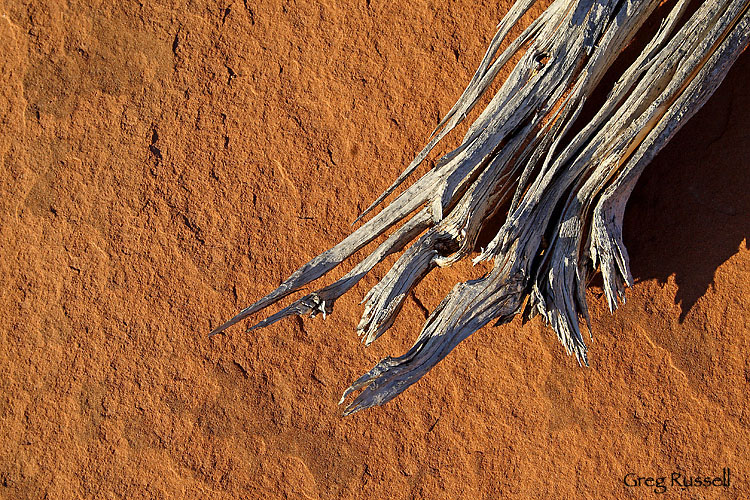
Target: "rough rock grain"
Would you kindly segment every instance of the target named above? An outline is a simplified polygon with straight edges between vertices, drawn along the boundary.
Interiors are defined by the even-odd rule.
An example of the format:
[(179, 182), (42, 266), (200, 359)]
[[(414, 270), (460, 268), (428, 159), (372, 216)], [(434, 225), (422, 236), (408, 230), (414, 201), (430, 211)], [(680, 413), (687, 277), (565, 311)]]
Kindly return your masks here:
[(353, 332), (362, 311), (358, 302), (376, 277), (368, 277), (339, 302), (329, 319), (287, 320), (248, 335), (239, 327), (210, 341), (205, 334), (219, 322), (272, 289), (299, 266), (349, 233), (349, 223), (400, 173), (468, 82), (508, 2), (357, 1), (116, 3), (0, 0), (0, 352), (0, 498), (580, 498), (645, 498), (651, 491), (623, 487), (624, 474), (717, 473), (732, 468), (732, 490), (669, 491), (674, 498), (742, 498), (750, 496), (750, 295), (750, 178), (747, 174), (750, 155), (750, 54), (743, 54), (717, 93), (645, 172), (627, 208), (625, 237), (636, 282), (625, 305), (612, 317), (596, 283), (589, 290), (594, 335), (589, 352), (591, 367), (583, 370), (539, 321), (484, 329), (470, 337), (424, 379), (390, 404), (342, 420), (336, 402), (347, 384), (386, 355), (405, 351), (425, 317), (455, 283), (483, 273), (467, 263), (439, 271), (420, 284), (393, 330), (365, 350)]

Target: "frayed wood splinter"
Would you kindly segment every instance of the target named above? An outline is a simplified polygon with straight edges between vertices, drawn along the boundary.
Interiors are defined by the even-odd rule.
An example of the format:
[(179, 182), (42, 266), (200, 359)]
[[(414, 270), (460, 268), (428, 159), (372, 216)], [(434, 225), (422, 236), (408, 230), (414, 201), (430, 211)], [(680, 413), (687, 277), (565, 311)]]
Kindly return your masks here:
[(418, 380), (465, 338), (492, 321), (502, 325), (521, 312), (526, 320), (539, 314), (551, 326), (568, 352), (588, 364), (579, 318), (589, 323), (584, 287), (596, 270), (601, 270), (608, 307), (614, 312), (633, 280), (621, 234), (625, 204), (644, 167), (713, 93), (750, 39), (750, 0), (706, 0), (691, 10), (688, 0), (672, 0), (659, 26), (638, 57), (624, 70), (591, 120), (574, 128), (584, 104), (647, 19), (655, 14), (659, 0), (556, 0), (514, 40), (501, 49), (510, 30), (535, 2), (520, 0), (508, 11), (466, 90), (433, 133), (425, 147), (399, 177), (357, 220), (374, 210), (417, 169), (439, 141), (464, 120), (512, 56), (524, 52), (518, 63), (465, 135), (463, 142), (350, 236), (301, 267), (278, 288), (211, 332), (213, 336), (321, 277), (398, 223), (403, 224), (341, 279), (292, 303), (253, 328), (267, 326), (289, 315), (330, 315), (335, 302), (383, 259), (408, 247), (381, 281), (366, 295), (364, 315), (356, 330), (367, 345), (391, 327), (408, 293), (434, 268), (447, 266), (470, 255), (485, 224), (502, 207), (509, 207), (503, 224), (475, 261), (492, 260), (495, 267), (482, 278), (458, 284), (427, 319), (414, 346), (404, 355), (384, 359), (345, 390), (341, 403), (353, 392), (362, 390), (344, 410), (345, 415), (389, 401)]

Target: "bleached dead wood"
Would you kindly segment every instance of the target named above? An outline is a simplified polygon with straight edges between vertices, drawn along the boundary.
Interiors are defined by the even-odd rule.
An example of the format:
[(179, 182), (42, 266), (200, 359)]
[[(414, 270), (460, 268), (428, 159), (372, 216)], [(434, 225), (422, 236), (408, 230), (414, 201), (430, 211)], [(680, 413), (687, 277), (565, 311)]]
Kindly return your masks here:
[(435, 267), (448, 266), (470, 254), (486, 221), (502, 206), (510, 206), (503, 225), (476, 260), (492, 260), (495, 268), (482, 278), (457, 285), (428, 318), (414, 346), (404, 356), (384, 359), (345, 391), (342, 401), (354, 391), (363, 390), (345, 410), (347, 414), (389, 401), (422, 376), (469, 335), (490, 322), (505, 323), (521, 312), (527, 319), (539, 314), (550, 324), (567, 350), (587, 365), (586, 348), (578, 318), (588, 319), (584, 287), (596, 269), (601, 269), (608, 306), (614, 311), (632, 280), (622, 236), (622, 219), (627, 200), (643, 168), (677, 131), (708, 99), (750, 39), (750, 0), (706, 0), (686, 19), (689, 1), (675, 0), (658, 30), (634, 62), (626, 68), (593, 118), (576, 131), (572, 129), (585, 103), (625, 47), (659, 4), (657, 0), (557, 0), (501, 53), (505, 36), (535, 1), (520, 0), (507, 13), (467, 89), (439, 125), (426, 146), (393, 184), (362, 216), (378, 206), (417, 169), (438, 142), (466, 117), (511, 57), (528, 46), (515, 68), (465, 135), (461, 145), (343, 241), (299, 269), (277, 289), (213, 331), (212, 335), (263, 309), (322, 276), (396, 224), (406, 222), (339, 281), (301, 298), (252, 328), (263, 327), (290, 315), (330, 313), (336, 300), (386, 257), (410, 245), (380, 282), (365, 296), (365, 311), (357, 330), (368, 345), (392, 325), (408, 292)]

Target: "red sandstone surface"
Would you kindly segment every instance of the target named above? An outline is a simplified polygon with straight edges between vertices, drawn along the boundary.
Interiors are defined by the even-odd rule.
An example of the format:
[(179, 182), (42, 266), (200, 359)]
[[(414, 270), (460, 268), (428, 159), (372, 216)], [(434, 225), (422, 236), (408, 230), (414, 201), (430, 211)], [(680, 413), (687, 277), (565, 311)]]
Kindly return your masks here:
[[(337, 401), (347, 385), (384, 356), (404, 353), (416, 336), (426, 315), (455, 284), (484, 272), (465, 263), (430, 275), (407, 302), (393, 330), (365, 349), (354, 334), (363, 294), (389, 267), (380, 266), (339, 302), (329, 319), (290, 319), (248, 334), (242, 325), (209, 340), (210, 329), (271, 290), (299, 266), (349, 233), (351, 221), (401, 172), (466, 85), (508, 2), (283, 1), (97, 2), (0, 0), (0, 413), (0, 498), (236, 498), (267, 499), (652, 498), (652, 488), (624, 486), (624, 475), (718, 475), (731, 468), (731, 487), (671, 489), (662, 498), (750, 498), (750, 333), (749, 328), (750, 234), (750, 53), (742, 56), (714, 97), (647, 169), (629, 204), (625, 234), (636, 282), (625, 305), (612, 316), (596, 283), (588, 291), (593, 323), (589, 368), (581, 368), (540, 321), (485, 328), (470, 337), (416, 385), (388, 405), (341, 419)], [(458, 143), (461, 130), (441, 150)]]

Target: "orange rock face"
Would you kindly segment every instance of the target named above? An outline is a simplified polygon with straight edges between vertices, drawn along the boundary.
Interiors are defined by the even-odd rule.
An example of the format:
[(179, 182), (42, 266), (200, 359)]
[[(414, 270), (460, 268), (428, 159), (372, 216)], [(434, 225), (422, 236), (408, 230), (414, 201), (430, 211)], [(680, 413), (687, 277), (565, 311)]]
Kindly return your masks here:
[[(398, 175), (467, 84), (508, 2), (455, 2), (244, 2), (104, 3), (0, 1), (0, 281), (0, 498), (598, 498), (648, 498), (662, 476), (672, 498), (747, 498), (750, 494), (750, 344), (749, 317), (750, 149), (750, 54), (743, 55), (712, 99), (647, 169), (629, 203), (625, 233), (636, 283), (625, 306), (611, 316), (596, 282), (589, 290), (594, 335), (589, 344), (590, 369), (581, 369), (540, 321), (484, 329), (471, 336), (421, 381), (386, 406), (341, 419), (337, 400), (348, 384), (384, 356), (404, 352), (416, 336), (426, 315), (455, 284), (485, 272), (466, 263), (432, 273), (410, 298), (394, 328), (366, 350), (354, 334), (363, 294), (388, 268), (382, 265), (339, 301), (329, 319), (287, 320), (247, 335), (241, 326), (209, 341), (207, 331), (276, 286), (296, 268), (346, 235), (351, 221)], [(729, 468), (730, 486), (673, 485), (672, 472), (687, 478), (722, 477)], [(460, 129), (442, 151), (459, 142)]]

